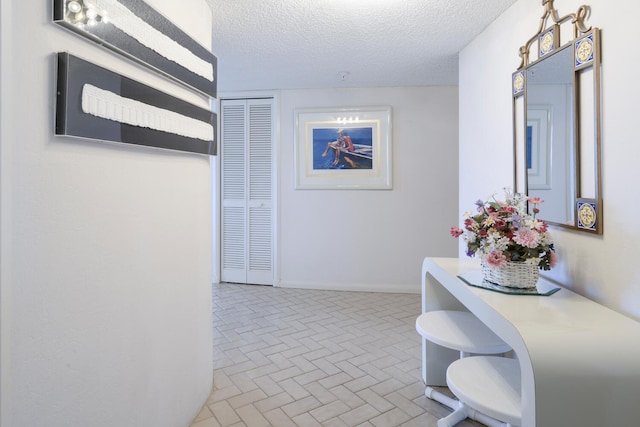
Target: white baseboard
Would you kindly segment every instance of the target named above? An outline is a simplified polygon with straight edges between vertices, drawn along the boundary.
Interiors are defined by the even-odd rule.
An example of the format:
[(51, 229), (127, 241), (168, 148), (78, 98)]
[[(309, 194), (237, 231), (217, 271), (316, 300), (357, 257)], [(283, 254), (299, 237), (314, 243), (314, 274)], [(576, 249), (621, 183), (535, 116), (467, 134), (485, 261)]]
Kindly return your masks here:
[(395, 293), (412, 293), (421, 294), (421, 284), (406, 284), (402, 285), (396, 284), (371, 284), (349, 283), (331, 283), (309, 282), (302, 282), (298, 281), (294, 282), (286, 282), (282, 281), (274, 284), (275, 287), (304, 289), (325, 290), (350, 291), (359, 292), (372, 292)]

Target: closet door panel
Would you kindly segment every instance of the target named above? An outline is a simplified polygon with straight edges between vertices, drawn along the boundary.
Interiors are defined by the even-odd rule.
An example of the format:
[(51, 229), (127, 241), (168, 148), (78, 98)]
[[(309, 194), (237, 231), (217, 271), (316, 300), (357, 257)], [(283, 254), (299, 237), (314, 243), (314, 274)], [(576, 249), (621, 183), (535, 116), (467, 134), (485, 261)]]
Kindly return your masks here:
[(248, 105), (249, 121), (248, 151), (249, 155), (248, 218), (247, 222), (249, 227), (248, 254), (248, 266), (247, 277), (248, 283), (263, 284), (273, 284), (273, 176), (273, 141), (272, 100), (254, 100)]
[(246, 226), (245, 222), (246, 212), (246, 178), (246, 128), (247, 124), (245, 101), (224, 101), (221, 106), (221, 131), (222, 197), (221, 228), (222, 232), (221, 241), (222, 247), (221, 253), (222, 281), (240, 283), (246, 283)]

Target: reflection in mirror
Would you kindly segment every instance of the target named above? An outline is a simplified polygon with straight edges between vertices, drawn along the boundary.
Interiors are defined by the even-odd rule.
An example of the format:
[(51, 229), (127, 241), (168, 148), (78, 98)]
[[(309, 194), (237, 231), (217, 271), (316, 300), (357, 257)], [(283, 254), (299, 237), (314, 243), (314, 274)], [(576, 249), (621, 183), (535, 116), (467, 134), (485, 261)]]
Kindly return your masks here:
[(544, 219), (554, 223), (574, 225), (574, 210), (573, 203), (576, 182), (574, 173), (575, 143), (573, 128), (574, 118), (573, 110), (574, 98), (572, 51), (570, 47), (562, 49), (527, 69), (526, 83), (527, 87), (526, 116), (527, 120), (526, 135), (527, 192), (530, 197), (539, 197), (545, 201), (544, 210)]
[[(580, 6), (576, 13), (560, 16), (553, 6), (553, 0), (541, 0), (544, 10), (537, 32), (520, 49), (521, 64), (512, 76), (515, 189), (532, 197), (539, 197), (546, 202), (540, 217), (553, 225), (602, 234), (601, 132), (600, 53), (600, 29), (585, 26), (585, 19), (591, 14), (588, 6)], [(570, 34), (563, 25), (571, 26), (574, 39), (562, 44), (560, 38)]]
[(580, 185), (579, 192), (582, 197), (596, 198), (598, 194), (596, 185), (597, 179), (595, 172), (598, 166), (596, 162), (597, 147), (595, 138), (596, 132), (596, 128), (594, 128), (596, 121), (594, 105), (596, 101), (594, 98), (594, 69), (590, 68), (582, 71), (580, 77), (580, 85), (578, 97), (579, 101), (578, 109), (580, 120), (579, 124), (580, 144), (580, 156), (579, 160), (581, 165), (579, 179)]

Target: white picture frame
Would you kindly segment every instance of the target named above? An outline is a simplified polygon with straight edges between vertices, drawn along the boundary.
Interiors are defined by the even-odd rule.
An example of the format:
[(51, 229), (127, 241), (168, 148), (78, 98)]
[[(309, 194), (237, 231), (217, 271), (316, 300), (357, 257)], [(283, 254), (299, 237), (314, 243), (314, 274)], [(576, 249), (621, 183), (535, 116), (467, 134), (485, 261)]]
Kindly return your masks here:
[(392, 128), (391, 107), (387, 106), (374, 107), (330, 108), (307, 108), (295, 110), (295, 137), (294, 146), (295, 168), (295, 189), (392, 189), (392, 151), (391, 142)]

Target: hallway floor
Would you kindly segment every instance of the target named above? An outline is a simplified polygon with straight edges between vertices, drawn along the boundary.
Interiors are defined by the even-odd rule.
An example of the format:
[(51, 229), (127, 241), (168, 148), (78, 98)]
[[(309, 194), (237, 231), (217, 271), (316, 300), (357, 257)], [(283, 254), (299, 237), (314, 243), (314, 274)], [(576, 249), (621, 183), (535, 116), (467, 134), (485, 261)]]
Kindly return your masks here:
[[(213, 290), (214, 348), (214, 388), (208, 400), (191, 427), (263, 427), (314, 426), (435, 427), (438, 419), (451, 412), (448, 408), (426, 398), (421, 377), (421, 358), (420, 338), (415, 329), (415, 319), (420, 313), (420, 295), (306, 290), (230, 284), (219, 284)], [(473, 427), (481, 425), (466, 419), (458, 427)]]

